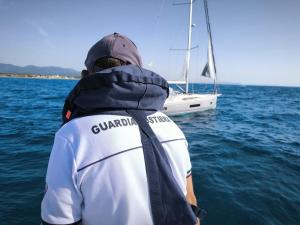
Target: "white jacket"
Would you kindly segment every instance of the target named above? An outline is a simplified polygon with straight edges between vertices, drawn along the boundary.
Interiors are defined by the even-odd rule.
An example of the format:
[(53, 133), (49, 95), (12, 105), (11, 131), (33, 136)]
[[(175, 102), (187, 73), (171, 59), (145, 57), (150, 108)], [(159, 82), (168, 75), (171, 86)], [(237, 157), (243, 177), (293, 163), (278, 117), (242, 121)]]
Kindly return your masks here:
[[(139, 129), (135, 122), (131, 117), (115, 115), (94, 115), (71, 120), (56, 133), (54, 144), (49, 161), (46, 179), (46, 191), (42, 203), (42, 220), (51, 224), (71, 224), (82, 219), (82, 225), (152, 225), (152, 222), (144, 160)], [(167, 154), (174, 176), (183, 193), (186, 194), (186, 177), (190, 174), (191, 166), (186, 139), (184, 135), (174, 122), (163, 113), (158, 112), (148, 117), (148, 121)]]

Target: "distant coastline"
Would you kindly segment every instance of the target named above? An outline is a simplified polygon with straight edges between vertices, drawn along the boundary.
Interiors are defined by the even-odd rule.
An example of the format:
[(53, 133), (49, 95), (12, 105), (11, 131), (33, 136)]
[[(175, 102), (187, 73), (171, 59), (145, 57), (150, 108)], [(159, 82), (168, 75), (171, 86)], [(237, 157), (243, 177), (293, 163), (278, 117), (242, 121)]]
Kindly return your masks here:
[[(20, 78), (39, 79), (52, 79), (71, 80), (79, 80), (80, 78), (79, 76), (63, 75), (55, 74), (51, 75), (45, 74), (29, 74), (31, 73), (26, 74), (8, 73), (6, 73), (0, 72), (0, 78)], [(261, 87), (259, 86), (266, 87), (285, 87), (296, 88), (300, 88), (300, 86), (294, 85), (290, 85), (270, 84), (246, 84), (231, 82), (221, 81), (220, 80), (219, 85), (225, 85), (242, 86), (246, 87), (247, 86), (256, 86)], [(190, 82), (193, 83), (200, 83), (202, 82)], [(203, 84), (208, 84), (210, 83), (201, 83)]]
[(58, 75), (53, 75), (35, 74), (23, 74), (5, 73), (0, 73), (0, 77), (5, 78), (24, 78), (41, 79), (57, 79), (74, 80), (78, 80), (79, 78), (80, 77), (72, 76)]

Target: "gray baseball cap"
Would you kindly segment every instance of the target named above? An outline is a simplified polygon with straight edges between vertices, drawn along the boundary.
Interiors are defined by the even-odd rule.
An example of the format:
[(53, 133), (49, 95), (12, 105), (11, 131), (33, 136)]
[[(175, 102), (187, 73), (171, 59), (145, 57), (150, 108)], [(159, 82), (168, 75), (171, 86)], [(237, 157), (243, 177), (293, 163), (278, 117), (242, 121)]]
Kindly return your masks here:
[(136, 65), (142, 67), (142, 61), (137, 48), (135, 44), (131, 40), (125, 36), (118, 33), (113, 33), (115, 34), (108, 35), (104, 37), (94, 45), (92, 46), (87, 55), (85, 62), (86, 67), (89, 72), (94, 72), (93, 70), (96, 60), (101, 58), (105, 58), (110, 57), (122, 60), (126, 63)]

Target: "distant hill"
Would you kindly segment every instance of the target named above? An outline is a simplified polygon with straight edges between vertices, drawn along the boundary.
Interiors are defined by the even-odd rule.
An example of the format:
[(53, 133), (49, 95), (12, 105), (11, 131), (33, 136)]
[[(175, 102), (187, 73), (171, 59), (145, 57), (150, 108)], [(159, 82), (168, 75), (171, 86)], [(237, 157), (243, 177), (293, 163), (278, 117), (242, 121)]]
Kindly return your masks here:
[(34, 74), (53, 75), (73, 76), (75, 76), (79, 77), (80, 76), (80, 72), (73, 69), (57, 67), (52, 66), (46, 67), (40, 67), (32, 65), (27, 66), (23, 67), (18, 66), (10, 64), (6, 64), (0, 63), (0, 73), (4, 73), (23, 74)]

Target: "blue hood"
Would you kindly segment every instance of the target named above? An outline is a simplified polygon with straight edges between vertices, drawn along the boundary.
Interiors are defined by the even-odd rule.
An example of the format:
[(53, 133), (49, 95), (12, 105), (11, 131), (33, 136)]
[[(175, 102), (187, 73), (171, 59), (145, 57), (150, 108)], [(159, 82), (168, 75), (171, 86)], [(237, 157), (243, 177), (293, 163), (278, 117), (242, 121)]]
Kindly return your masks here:
[(70, 93), (65, 101), (63, 112), (63, 121), (65, 123), (74, 118), (94, 114), (98, 112), (119, 110), (134, 109), (152, 111), (157, 111), (161, 109), (169, 93), (169, 87), (166, 80), (154, 72), (132, 65), (123, 66), (115, 67), (98, 72), (81, 79)]

